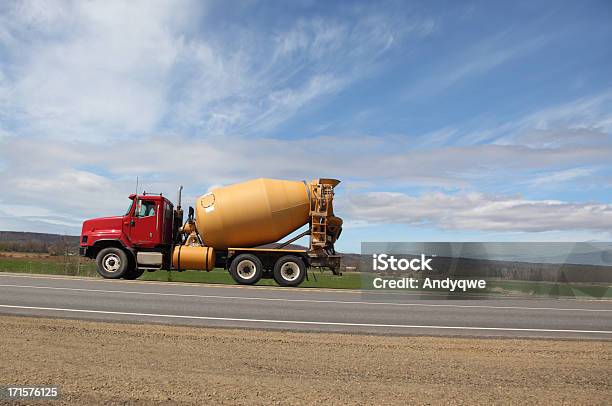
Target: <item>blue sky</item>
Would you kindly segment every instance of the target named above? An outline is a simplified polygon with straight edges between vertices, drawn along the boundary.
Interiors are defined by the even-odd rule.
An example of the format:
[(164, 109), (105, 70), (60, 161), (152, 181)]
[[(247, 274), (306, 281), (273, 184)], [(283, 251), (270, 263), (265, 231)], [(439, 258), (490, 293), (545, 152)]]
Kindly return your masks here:
[(78, 234), (84, 218), (121, 213), (138, 175), (144, 189), (174, 196), (177, 185), (184, 184), (187, 202), (213, 187), (262, 176), (288, 179), (339, 178), (336, 210), (347, 224), (338, 248), (357, 252), (361, 241), (556, 241), (611, 240), (612, 220), (612, 8), (610, 1), (467, 2), (237, 2), (196, 1), (40, 2), (4, 2), (0, 7), (0, 229)]

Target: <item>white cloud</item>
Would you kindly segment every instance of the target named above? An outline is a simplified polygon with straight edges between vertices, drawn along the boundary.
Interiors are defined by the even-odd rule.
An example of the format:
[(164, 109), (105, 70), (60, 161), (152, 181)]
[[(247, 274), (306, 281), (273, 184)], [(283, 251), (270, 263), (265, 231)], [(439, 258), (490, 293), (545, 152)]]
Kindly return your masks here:
[(477, 127), (466, 131), (456, 127), (449, 127), (420, 136), (418, 141), (425, 147), (430, 146), (437, 147), (441, 138), (443, 142), (451, 135), (448, 145), (471, 148), (480, 145), (502, 146), (544, 151), (549, 150), (554, 153), (574, 150), (576, 156), (581, 156), (581, 151), (585, 152), (601, 148), (607, 151), (612, 144), (612, 89), (607, 89), (602, 92), (557, 105), (537, 110), (509, 121), (492, 123), (486, 117), (478, 117), (475, 123), (464, 123), (463, 127)]
[(298, 19), (289, 29), (281, 28), (263, 33), (253, 32), (251, 27), (231, 26), (233, 40), (226, 38), (221, 49), (200, 41), (190, 44), (190, 52), (197, 67), (192, 78), (185, 83), (185, 90), (173, 111), (174, 121), (179, 127), (202, 130), (210, 134), (222, 135), (233, 134), (260, 135), (289, 119), (298, 111), (311, 105), (316, 100), (336, 94), (350, 84), (371, 74), (378, 66), (380, 57), (397, 43), (430, 34), (433, 24), (431, 20), (401, 19), (388, 13), (367, 9), (344, 18), (324, 18)]
[[(57, 215), (78, 219), (123, 211), (127, 195), (133, 191), (135, 179), (139, 176), (145, 190), (169, 194), (173, 199), (179, 183), (185, 185), (185, 205), (214, 185), (227, 184), (261, 176), (294, 179), (309, 179), (317, 177), (334, 177), (343, 180), (342, 188), (348, 196), (358, 195), (364, 190), (398, 190), (413, 185), (472, 190), (482, 182), (489, 182), (498, 177), (510, 182), (507, 172), (515, 178), (524, 178), (539, 185), (553, 181), (569, 181), (578, 177), (588, 177), (592, 168), (578, 165), (606, 165), (612, 155), (612, 146), (533, 148), (510, 145), (479, 145), (419, 150), (396, 142), (396, 137), (378, 137), (360, 136), (351, 138), (333, 136), (299, 139), (206, 137), (195, 139), (178, 135), (167, 134), (143, 140), (121, 140), (104, 144), (63, 141), (42, 144), (38, 139), (10, 137), (0, 141), (0, 161), (4, 161), (7, 169), (0, 173), (0, 210), (5, 205), (33, 204), (49, 208)], [(446, 199), (447, 210), (453, 210), (454, 199)], [(532, 173), (543, 170), (544, 174), (534, 177)], [(557, 171), (550, 168), (567, 168)]]
[[(168, 134), (141, 140), (123, 140), (104, 144), (63, 142), (41, 143), (36, 139), (11, 137), (3, 141), (0, 156), (17, 178), (23, 179), (31, 173), (34, 179), (32, 185), (52, 174), (54, 188), (60, 183), (86, 185), (104, 181), (97, 176), (84, 173), (101, 168), (111, 177), (157, 176), (162, 173), (165, 178), (184, 177), (184, 173), (205, 174), (210, 183), (224, 183), (258, 175), (273, 176), (335, 176), (374, 183), (383, 188), (390, 185), (403, 186), (414, 184), (437, 186), (468, 185), (503, 171), (512, 171), (514, 176), (558, 167), (571, 169), (579, 165), (606, 164), (612, 152), (612, 145), (577, 148), (573, 146), (555, 148), (533, 148), (511, 145), (481, 145), (423, 150), (396, 143), (395, 137), (379, 137), (357, 136), (350, 138), (339, 136), (328, 136), (299, 139), (217, 137), (203, 137), (198, 139)], [(70, 171), (70, 176), (62, 171)]]
[(431, 193), (418, 196), (412, 196), (400, 193), (372, 192), (366, 194), (349, 197), (342, 207), (351, 218), (372, 223), (403, 223), (413, 225), (426, 225), (444, 229), (491, 231), (506, 231), (538, 232), (564, 230), (595, 230), (609, 233), (612, 228), (612, 204), (572, 203), (553, 200), (529, 200), (518, 197), (496, 196), (489, 196), (479, 193), (465, 193), (454, 195), (439, 193)]
[(64, 2), (52, 5), (41, 2), (16, 3), (12, 9), (3, 16), (1, 23), (8, 27), (4, 32), (6, 52), (11, 61), (2, 65), (2, 89), (5, 94), (1, 116), (12, 121), (24, 134), (62, 138), (102, 137), (101, 139), (149, 132), (155, 127), (165, 112), (165, 95), (171, 69), (182, 48), (181, 37), (172, 31), (172, 24), (187, 22), (181, 16), (180, 8), (169, 2)]
[(567, 128), (575, 130), (586, 129), (596, 129), (609, 133), (612, 129), (612, 112), (610, 109), (612, 106), (612, 90), (607, 89), (598, 94), (593, 96), (585, 97), (564, 104), (539, 111), (525, 118), (523, 121), (526, 125), (538, 130), (553, 130), (561, 126)]
[(590, 168), (573, 168), (567, 170), (549, 173), (536, 177), (528, 181), (527, 183), (533, 186), (543, 186), (552, 185), (565, 182), (571, 181), (576, 179), (589, 176), (594, 173), (594, 169)]
[(209, 134), (251, 134), (272, 129), (316, 99), (339, 92), (350, 83), (371, 73), (385, 52), (411, 35), (416, 37), (429, 34), (433, 23), (426, 19), (406, 20), (378, 10), (370, 9), (337, 17), (314, 17), (257, 29), (251, 25), (221, 26), (207, 15), (207, 5), (200, 2), (140, 1), (127, 2), (112, 1), (108, 2), (63, 2), (55, 4), (28, 2), (5, 6), (7, 10), (0, 17), (0, 31), (5, 59), (0, 67), (0, 120), (8, 122), (22, 134), (71, 139), (94, 138), (100, 140), (140, 136), (169, 127), (193, 133), (203, 131)]
[[(602, 145), (607, 146), (612, 144), (612, 89), (606, 89), (599, 93), (561, 104), (538, 110), (520, 119), (489, 129), (487, 136), (495, 145), (521, 145), (533, 148), (548, 148), (552, 149), (567, 147), (596, 147)], [(473, 141), (478, 140), (475, 136)]]

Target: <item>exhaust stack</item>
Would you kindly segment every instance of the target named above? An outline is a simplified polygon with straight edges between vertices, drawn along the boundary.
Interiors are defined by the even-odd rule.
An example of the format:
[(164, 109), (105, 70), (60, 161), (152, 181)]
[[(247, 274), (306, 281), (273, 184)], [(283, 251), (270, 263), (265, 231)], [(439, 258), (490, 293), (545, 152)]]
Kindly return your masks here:
[(181, 201), (182, 195), (183, 185), (180, 185), (179, 190), (178, 188), (177, 205), (177, 210), (181, 210)]

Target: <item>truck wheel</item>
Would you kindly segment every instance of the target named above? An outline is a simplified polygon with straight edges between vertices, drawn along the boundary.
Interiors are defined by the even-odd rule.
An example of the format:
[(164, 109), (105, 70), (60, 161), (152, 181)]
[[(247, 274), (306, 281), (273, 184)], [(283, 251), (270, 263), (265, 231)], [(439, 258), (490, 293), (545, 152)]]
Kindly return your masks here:
[(303, 281), (306, 275), (306, 267), (302, 259), (296, 256), (288, 255), (280, 258), (275, 264), (273, 273), (275, 281), (281, 286), (294, 287), (300, 285)]
[(255, 255), (249, 254), (239, 254), (232, 262), (230, 268), (230, 274), (235, 281), (240, 284), (252, 285), (258, 282), (262, 278), (263, 267), (261, 261)]
[(129, 268), (129, 260), (126, 252), (118, 248), (110, 247), (101, 250), (96, 256), (97, 272), (103, 277), (109, 279), (119, 279), (125, 275)]

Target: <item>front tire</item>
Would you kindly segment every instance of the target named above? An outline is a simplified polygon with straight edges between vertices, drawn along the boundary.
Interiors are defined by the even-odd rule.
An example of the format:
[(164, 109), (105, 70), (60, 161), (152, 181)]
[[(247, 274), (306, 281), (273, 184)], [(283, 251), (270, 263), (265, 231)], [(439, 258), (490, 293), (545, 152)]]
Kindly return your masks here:
[(109, 279), (118, 279), (124, 276), (130, 268), (129, 259), (125, 251), (121, 249), (113, 247), (109, 247), (101, 250), (96, 256), (97, 272), (103, 277)]
[(306, 267), (303, 260), (297, 256), (289, 255), (281, 258), (275, 263), (273, 275), (275, 280), (280, 286), (291, 287), (299, 286), (303, 281), (306, 275)]
[(230, 273), (232, 277), (237, 283), (247, 285), (252, 285), (256, 283), (261, 279), (263, 271), (263, 266), (260, 260), (255, 255), (249, 254), (239, 254), (232, 262), (230, 266)]

